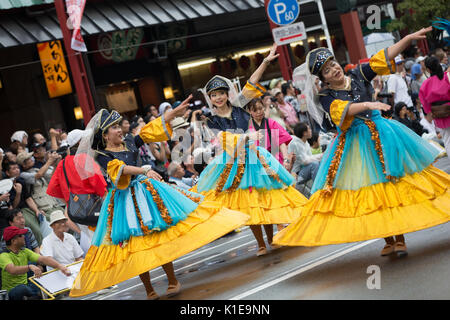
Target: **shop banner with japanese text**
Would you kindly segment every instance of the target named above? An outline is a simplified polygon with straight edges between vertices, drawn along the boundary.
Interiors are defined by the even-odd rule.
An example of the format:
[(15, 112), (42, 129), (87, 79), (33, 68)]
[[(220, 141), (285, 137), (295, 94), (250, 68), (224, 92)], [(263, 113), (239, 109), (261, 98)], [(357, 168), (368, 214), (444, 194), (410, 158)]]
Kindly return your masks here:
[(72, 87), (68, 69), (65, 60), (61, 42), (57, 40), (38, 44), (37, 45), (43, 72), (50, 98), (53, 98), (72, 93)]

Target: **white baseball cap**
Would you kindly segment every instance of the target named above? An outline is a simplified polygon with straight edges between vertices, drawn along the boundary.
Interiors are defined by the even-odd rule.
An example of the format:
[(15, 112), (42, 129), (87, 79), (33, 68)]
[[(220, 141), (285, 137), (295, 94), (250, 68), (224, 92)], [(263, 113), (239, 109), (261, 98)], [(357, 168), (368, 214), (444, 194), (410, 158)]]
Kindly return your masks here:
[(403, 55), (397, 55), (394, 60), (395, 60), (396, 65), (397, 64), (401, 64), (400, 63), (404, 62), (404, 60), (402, 56)]
[(85, 130), (76, 129), (69, 132), (67, 138), (67, 142), (70, 148), (74, 146), (85, 136), (86, 132)]
[(419, 56), (416, 60), (416, 63), (420, 63), (422, 61), (426, 59), (427, 58), (423, 56)]

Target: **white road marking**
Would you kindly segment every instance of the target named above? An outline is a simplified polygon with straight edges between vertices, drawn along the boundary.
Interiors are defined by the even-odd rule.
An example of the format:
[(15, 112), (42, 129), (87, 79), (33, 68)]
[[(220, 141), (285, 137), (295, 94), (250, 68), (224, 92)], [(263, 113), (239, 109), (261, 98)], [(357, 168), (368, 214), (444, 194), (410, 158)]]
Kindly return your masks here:
[[(255, 242), (256, 241), (252, 239), (251, 241), (245, 243), (222, 252), (204, 259), (195, 262), (175, 270), (175, 272), (190, 268), (191, 267), (204, 262), (215, 258), (233, 251), (242, 247), (247, 246)], [(130, 287), (117, 291), (111, 294), (96, 298), (91, 299), (93, 298), (92, 297), (83, 299), (81, 300), (86, 300), (90, 299), (95, 300), (104, 300), (108, 298), (112, 297), (118, 294), (135, 288), (139, 286), (144, 286), (142, 285), (144, 284), (140, 283)], [(154, 278), (152, 278), (152, 282), (153, 281), (166, 277), (165, 273), (163, 274), (158, 276)]]
[(291, 270), (287, 272), (283, 275), (250, 290), (233, 297), (227, 300), (240, 300), (277, 284), (281, 282), (305, 272), (325, 263), (329, 262), (344, 255), (368, 245), (381, 239), (372, 239), (358, 244), (345, 247), (332, 252), (326, 255), (317, 258)]

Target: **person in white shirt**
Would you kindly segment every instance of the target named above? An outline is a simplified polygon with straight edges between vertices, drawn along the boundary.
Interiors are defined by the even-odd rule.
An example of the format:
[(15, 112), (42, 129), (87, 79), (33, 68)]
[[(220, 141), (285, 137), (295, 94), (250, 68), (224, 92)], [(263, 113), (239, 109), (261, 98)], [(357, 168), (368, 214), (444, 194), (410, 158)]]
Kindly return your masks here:
[(295, 161), (292, 168), (291, 172), (297, 174), (297, 183), (304, 183), (310, 180), (314, 180), (316, 176), (323, 153), (314, 155), (312, 153), (311, 148), (307, 140), (312, 137), (312, 132), (310, 126), (303, 122), (298, 124), (294, 128), (294, 135), (292, 140), (288, 146), (288, 154), (294, 153), (295, 157)]
[(46, 237), (44, 239), (41, 246), (41, 255), (46, 256), (50, 256), (62, 265), (67, 265), (83, 259), (84, 255), (84, 252), (76, 240), (71, 234), (67, 233), (69, 229), (67, 225), (67, 218), (61, 210), (58, 210), (51, 213), (50, 220), (50, 225), (53, 230), (53, 232)]
[(171, 182), (175, 183), (178, 187), (188, 190), (193, 186), (193, 178), (186, 178), (184, 177), (185, 173), (185, 171), (183, 167), (179, 163), (175, 162), (171, 162), (167, 169), (169, 177), (169, 182)]
[(389, 93), (393, 94), (393, 106), (400, 102), (404, 102), (408, 107), (413, 107), (414, 105), (409, 92), (410, 89), (405, 78), (406, 74), (405, 75), (404, 61), (402, 56), (398, 55), (395, 59), (396, 67), (396, 73), (389, 76), (387, 83), (387, 88)]

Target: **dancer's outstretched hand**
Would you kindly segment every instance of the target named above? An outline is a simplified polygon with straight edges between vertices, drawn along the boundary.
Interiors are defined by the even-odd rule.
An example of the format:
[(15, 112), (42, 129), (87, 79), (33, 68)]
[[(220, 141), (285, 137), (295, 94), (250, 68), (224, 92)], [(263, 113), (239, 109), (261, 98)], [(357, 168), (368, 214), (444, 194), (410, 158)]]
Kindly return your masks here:
[(277, 48), (277, 44), (275, 42), (272, 46), (268, 56), (264, 59), (269, 63), (271, 62), (280, 56), (276, 52)]
[(182, 117), (185, 113), (187, 108), (189, 107), (190, 103), (189, 103), (193, 96), (194, 95), (190, 94), (187, 99), (186, 99), (178, 106), (174, 109), (168, 110), (164, 115), (164, 120), (165, 118), (166, 122), (170, 122), (172, 120), (176, 117)]
[(431, 25), (430, 27), (424, 28), (414, 33), (408, 35), (407, 37), (411, 38), (409, 39), (412, 40), (421, 40), (426, 39), (426, 34), (429, 32), (431, 32), (433, 27)]

